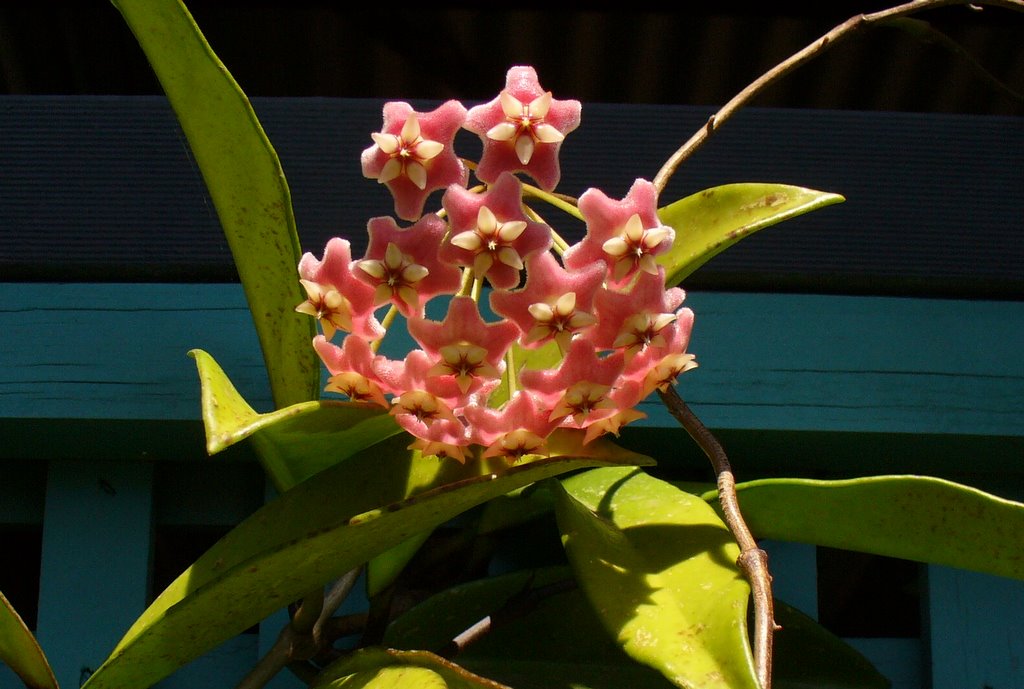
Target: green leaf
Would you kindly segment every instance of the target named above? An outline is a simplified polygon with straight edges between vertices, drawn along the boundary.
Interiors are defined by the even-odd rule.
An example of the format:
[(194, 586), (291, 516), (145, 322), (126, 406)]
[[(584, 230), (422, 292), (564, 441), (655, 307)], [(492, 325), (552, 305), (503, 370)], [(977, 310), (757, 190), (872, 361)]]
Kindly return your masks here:
[(416, 554), (425, 541), (430, 537), (432, 530), (426, 530), (415, 535), (373, 558), (368, 562), (366, 570), (366, 593), (369, 598), (373, 598), (393, 583)]
[(505, 495), (488, 502), (482, 510), (477, 530), (482, 535), (493, 533), (519, 525), (553, 512), (554, 506), (554, 495), (541, 484)]
[(486, 616), (491, 616), (494, 625), (489, 632), (458, 655), (457, 660), (463, 667), (520, 689), (555, 689), (562, 686), (580, 689), (665, 689), (672, 686), (661, 674), (627, 656), (605, 630), (586, 597), (574, 585), (572, 571), (565, 567), (550, 567), (480, 580), (454, 587), (431, 597), (392, 622), (386, 633), (384, 642), (399, 649), (442, 649), (453, 638)]
[(201, 382), (201, 408), (206, 431), (208, 452), (214, 454), (246, 438), (252, 437), (259, 459), (280, 493), (322, 470), (401, 431), (390, 415), (377, 405), (340, 402), (303, 402), (266, 414), (258, 414), (242, 398), (214, 359), (203, 350), (192, 350), (189, 354), (195, 359)]
[(177, 116), (205, 182), (229, 244), (251, 310), (264, 357), (275, 405), (279, 408), (318, 397), (320, 366), (310, 343), (315, 333), (313, 320), (293, 310), (305, 297), (298, 282), (297, 268), (300, 252), (289, 190), (277, 156), (243, 92), (214, 53), (183, 4), (177, 0), (113, 0), (146, 55)]
[[(768, 479), (738, 484), (740, 504), (751, 531), (758, 537), (803, 542), (973, 570), (1018, 579), (1024, 579), (1024, 504), (1007, 500), (947, 480), (920, 476), (882, 476), (836, 481), (792, 479)], [(714, 492), (704, 496), (714, 500)]]
[(312, 689), (511, 689), (504, 685), (474, 674), (450, 661), (430, 653), (422, 651), (401, 651), (377, 648), (364, 648), (331, 664), (320, 673)]
[(22, 679), (26, 687), (33, 689), (57, 689), (58, 685), (47, 660), (36, 640), (4, 595), (0, 592), (0, 662), (5, 664)]
[(256, 512), (211, 548), (163, 592), (129, 630), (108, 659), (86, 683), (89, 688), (143, 689), (283, 606), (426, 529), (430, 529), (483, 502), (536, 481), (580, 468), (611, 464), (651, 462), (646, 458), (608, 443), (592, 442), (584, 447), (570, 438), (555, 438), (553, 446), (575, 449), (575, 455), (530, 459), (492, 474), (490, 465), (473, 460), (464, 465), (407, 451), (408, 438), (401, 434), (354, 455), (301, 484)]
[(774, 638), (772, 679), (774, 689), (887, 689), (891, 684), (862, 654), (803, 613), (775, 598), (774, 605), (774, 616), (781, 629), (775, 632)]
[(676, 237), (671, 249), (657, 257), (658, 263), (666, 267), (666, 285), (677, 285), (714, 256), (752, 233), (774, 224), (844, 200), (840, 195), (787, 185), (758, 183), (739, 183), (710, 188), (677, 201), (659, 210), (661, 221), (675, 229)]
[(557, 492), (556, 515), (567, 553), (583, 589), (606, 626), (630, 656), (661, 671), (674, 685), (691, 689), (758, 689), (747, 638), (746, 617), (749, 587), (735, 565), (739, 550), (725, 525), (704, 501), (633, 468), (588, 471), (564, 481), (564, 491)]

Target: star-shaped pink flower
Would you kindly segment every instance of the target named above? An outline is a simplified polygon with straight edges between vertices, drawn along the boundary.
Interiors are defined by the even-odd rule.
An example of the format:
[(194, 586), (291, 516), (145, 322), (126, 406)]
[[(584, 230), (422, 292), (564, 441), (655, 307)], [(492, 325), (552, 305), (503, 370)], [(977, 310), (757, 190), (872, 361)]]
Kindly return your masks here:
[(483, 153), (475, 175), (482, 181), (493, 182), (504, 172), (524, 171), (532, 177), (541, 188), (550, 191), (556, 187), (560, 176), (558, 153), (564, 136), (575, 129), (580, 123), (581, 103), (575, 100), (555, 100), (540, 86), (536, 72), (531, 66), (517, 66), (508, 70), (505, 89), (491, 102), (471, 108), (466, 117), (465, 128), (479, 135), (483, 142)]
[(684, 291), (678, 288), (664, 289), (664, 268), (659, 266), (656, 274), (642, 273), (623, 290), (602, 289), (595, 295), (594, 308), (599, 321), (590, 334), (591, 341), (598, 349), (619, 349), (627, 352), (627, 360), (651, 343), (660, 331), (676, 319), (676, 311), (686, 297)]
[(380, 381), (374, 370), (374, 359), (384, 357), (376, 357), (367, 342), (359, 336), (348, 335), (340, 347), (330, 342), (324, 336), (316, 336), (313, 341), (313, 346), (331, 375), (325, 391), (343, 393), (354, 401), (375, 403), (386, 408), (390, 407), (380, 387)]
[[(356, 278), (352, 272), (351, 248), (348, 240), (333, 238), (328, 241), (321, 261), (310, 253), (304, 253), (298, 265), (298, 273), (304, 285), (308, 282), (320, 286), (323, 293), (330, 292), (321, 288), (329, 287), (337, 291), (344, 300), (343, 307), (346, 311), (351, 323), (351, 332), (369, 340), (377, 340), (383, 336), (384, 330), (373, 315), (374, 305), (373, 288)], [(305, 307), (312, 302), (308, 300), (298, 309), (309, 314)], [(306, 293), (311, 293), (308, 284)], [(325, 335), (328, 330), (325, 324)]]
[(584, 441), (585, 445), (598, 437), (610, 432), (618, 438), (621, 427), (629, 423), (647, 417), (645, 413), (639, 411), (634, 408), (645, 396), (641, 385), (634, 380), (620, 380), (616, 388), (612, 390), (609, 396), (617, 411), (611, 415), (601, 419), (587, 426)]
[(520, 343), (528, 347), (538, 347), (554, 338), (565, 352), (574, 334), (595, 322), (592, 305), (594, 296), (602, 285), (606, 271), (602, 263), (591, 264), (578, 271), (566, 272), (550, 252), (545, 251), (531, 256), (527, 261), (527, 279), (524, 288), (514, 291), (493, 291), (490, 298), (492, 311), (516, 323), (522, 332)]
[(447, 224), (435, 214), (428, 214), (409, 228), (401, 229), (391, 217), (379, 217), (371, 219), (368, 224), (369, 242), (364, 259), (356, 262), (353, 275), (376, 288), (374, 302), (378, 306), (389, 301), (397, 306), (400, 312), (407, 317), (422, 315), (425, 302), (437, 294), (453, 294), (459, 289), (461, 277), (460, 269), (439, 260), (437, 251), (447, 230)]
[(454, 420), (440, 419), (428, 424), (412, 415), (402, 414), (396, 416), (397, 423), (414, 437), (414, 441), (409, 445), (407, 449), (419, 450), (422, 456), (436, 456), (442, 458), (449, 457), (463, 464), (466, 460), (465, 452), (470, 443), (466, 428), (461, 422)]
[(388, 187), (394, 197), (396, 214), (402, 219), (413, 221), (421, 217), (427, 197), (434, 191), (455, 184), (464, 186), (468, 180), (468, 171), (453, 149), (454, 136), (465, 121), (466, 109), (457, 101), (451, 100), (429, 113), (415, 112), (409, 104), (404, 102), (388, 102), (383, 109), (383, 126), (381, 132), (372, 134), (375, 144), (364, 150), (361, 159), (364, 176), (375, 179)]
[(459, 186), (450, 186), (440, 201), (448, 215), (452, 230), (437, 254), (443, 262), (471, 266), (478, 276), (485, 276), (493, 287), (504, 290), (512, 288), (519, 284), (519, 272), (523, 266), (523, 262), (530, 254), (551, 249), (551, 227), (543, 223), (528, 220), (522, 211), (522, 184), (510, 174), (503, 174), (491, 187), (482, 193), (475, 193)]
[(547, 250), (552, 245), (550, 226), (528, 220), (522, 210), (522, 185), (512, 174), (502, 174), (487, 192), (477, 194), (457, 186), (449, 187), (442, 199), (442, 203), (449, 216), (451, 232), (440, 248), (439, 255), (442, 261), (460, 265), (472, 266), (477, 276), (486, 276), (494, 288), (505, 289), (515, 287), (519, 282), (524, 260), (533, 253)]
[(516, 461), (526, 454), (538, 454), (544, 451), (545, 440), (559, 424), (561, 419), (550, 420), (550, 410), (543, 409), (533, 395), (521, 389), (498, 411), (484, 406), (466, 407), (463, 412), (469, 424), (473, 441), (485, 447), (484, 457), (503, 456)]
[[(466, 363), (490, 366), (489, 371), (503, 367), (503, 358), (510, 345), (519, 334), (515, 325), (506, 321), (487, 323), (481, 317), (476, 303), (468, 297), (454, 297), (444, 321), (438, 322), (422, 318), (413, 318), (408, 321), (408, 331), (434, 361), (445, 361), (450, 348), (468, 344), (483, 351), (478, 359), (474, 357)], [(454, 370), (447, 375), (458, 375)], [(493, 378), (493, 374), (480, 377)], [(440, 375), (436, 370), (432, 375)]]
[(557, 370), (523, 370), (520, 374), (520, 381), (524, 389), (536, 394), (551, 410), (549, 418), (553, 420), (571, 417), (576, 427), (582, 428), (599, 419), (612, 415), (618, 410), (609, 395), (624, 367), (624, 356), (619, 352), (603, 358), (598, 357), (591, 343), (585, 338), (578, 338), (572, 341), (568, 353)]
[(662, 343), (656, 346), (649, 346), (639, 351), (630, 359), (620, 380), (634, 381), (642, 386), (641, 399), (652, 393), (656, 389), (665, 390), (680, 374), (697, 366), (694, 355), (686, 353), (694, 321), (693, 311), (688, 308), (682, 308), (677, 311), (675, 320), (663, 329), (661, 336)]
[(564, 265), (570, 269), (578, 269), (593, 262), (602, 261), (607, 263), (612, 282), (621, 284), (637, 272), (655, 273), (657, 268), (654, 257), (670, 248), (674, 240), (674, 230), (662, 224), (657, 214), (657, 191), (652, 183), (638, 178), (621, 201), (613, 200), (598, 189), (589, 189), (579, 198), (578, 207), (587, 224), (587, 232), (581, 242), (567, 249), (563, 256)]

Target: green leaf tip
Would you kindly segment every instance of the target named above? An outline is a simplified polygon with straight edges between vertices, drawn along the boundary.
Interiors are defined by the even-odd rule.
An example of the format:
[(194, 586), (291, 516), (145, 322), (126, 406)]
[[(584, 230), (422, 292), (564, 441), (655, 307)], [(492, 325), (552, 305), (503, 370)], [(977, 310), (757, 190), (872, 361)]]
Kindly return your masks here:
[(286, 490), (325, 468), (402, 431), (393, 418), (377, 405), (336, 401), (312, 401), (299, 403), (267, 413), (258, 413), (244, 400), (212, 356), (201, 350), (193, 350), (188, 354), (196, 360), (202, 387), (201, 404), (209, 454), (215, 454), (247, 438), (252, 438), (257, 455), (279, 491)]
[(846, 200), (842, 195), (789, 185), (761, 183), (736, 183), (710, 188), (684, 198), (659, 209), (659, 216), (664, 223), (674, 228), (676, 236), (673, 246), (658, 257), (658, 263), (666, 267), (666, 285), (677, 285), (714, 256), (753, 233), (780, 222)]
[(183, 4), (178, 0), (113, 0), (143, 50), (178, 119), (206, 185), (234, 259), (260, 342), (275, 404), (279, 408), (318, 397), (319, 363), (310, 343), (316, 331), (312, 319), (296, 313), (293, 308), (304, 299), (297, 274), (300, 249), (289, 190), (281, 164), (250, 103), (223, 63), (219, 60)]
[(738, 484), (739, 499), (751, 530), (758, 537), (803, 542), (961, 568), (1022, 580), (1024, 576), (1024, 505), (957, 483), (927, 476), (897, 475), (830, 481), (803, 479), (767, 479)]

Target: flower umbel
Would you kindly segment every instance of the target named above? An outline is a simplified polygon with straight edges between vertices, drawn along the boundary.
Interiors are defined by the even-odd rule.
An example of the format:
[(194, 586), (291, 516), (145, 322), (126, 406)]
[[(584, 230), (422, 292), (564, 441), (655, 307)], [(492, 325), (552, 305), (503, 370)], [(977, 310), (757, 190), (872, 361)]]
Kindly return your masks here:
[[(410, 449), (466, 463), (474, 458), (501, 458), (514, 463), (548, 451), (551, 433), (577, 434), (584, 444), (646, 416), (635, 407), (654, 390), (665, 390), (679, 375), (697, 365), (687, 350), (694, 313), (682, 307), (683, 290), (665, 287), (665, 272), (654, 258), (673, 244), (675, 232), (659, 222), (655, 186), (638, 179), (623, 199), (616, 200), (593, 188), (579, 198), (578, 207), (587, 227), (582, 240), (569, 246), (524, 201), (524, 187), (514, 173), (525, 172), (544, 190), (553, 190), (560, 176), (557, 156), (566, 135), (579, 125), (580, 103), (558, 100), (542, 88), (532, 67), (513, 67), (507, 75), (505, 88), (492, 102), (468, 110), (454, 100), (429, 113), (417, 113), (406, 103), (386, 104), (383, 125), (362, 157), (364, 174), (389, 187), (394, 197), (396, 215), (415, 224), (402, 228), (389, 216), (370, 219), (367, 253), (353, 261), (347, 240), (331, 239), (320, 261), (308, 253), (299, 265), (299, 277), (308, 298), (296, 309), (317, 319), (324, 333), (312, 342), (330, 374), (326, 388), (355, 402), (383, 406), (412, 438)], [(467, 168), (454, 154), (455, 133), (461, 125), (483, 138), (484, 150), (475, 175), (486, 184), (469, 190)], [(385, 330), (396, 328), (399, 313), (417, 347), (404, 353), (376, 354)], [(434, 298), (449, 299), (446, 316), (439, 322), (426, 315)], [(444, 188), (440, 212), (423, 214), (428, 194)], [(338, 330), (348, 333), (340, 346), (330, 341)]]

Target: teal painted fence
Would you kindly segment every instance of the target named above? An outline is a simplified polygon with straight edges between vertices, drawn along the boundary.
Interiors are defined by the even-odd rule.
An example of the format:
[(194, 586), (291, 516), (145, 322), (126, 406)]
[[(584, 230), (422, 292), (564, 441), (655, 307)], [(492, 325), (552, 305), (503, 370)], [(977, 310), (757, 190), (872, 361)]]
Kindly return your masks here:
[[(151, 570), (151, 538), (166, 525), (230, 526), (257, 507), (265, 497), (259, 469), (241, 454), (206, 459), (198, 422), (198, 383), (187, 350), (197, 346), (214, 354), (254, 407), (269, 408), (262, 365), (240, 288), (233, 285), (177, 284), (11, 284), (0, 284), (0, 432), (0, 525), (40, 525), (42, 542), (37, 632), (65, 688), (74, 687), (101, 661), (144, 604)], [(795, 470), (820, 476), (913, 471), (950, 476), (1018, 499), (1024, 496), (1024, 357), (1024, 303), (831, 296), (707, 293), (687, 298), (697, 315), (692, 348), (702, 365), (681, 383), (681, 392), (728, 443), (740, 476)], [(925, 620), (918, 638), (853, 639), (901, 689), (1014, 689), (1024, 686), (1024, 583), (928, 566), (919, 595)], [(230, 641), (161, 684), (165, 687), (231, 687), (276, 635), (280, 617)], [(808, 545), (769, 543), (778, 594), (813, 615), (817, 613), (816, 551)], [(676, 431), (651, 430), (656, 455), (674, 461)], [(675, 428), (654, 404), (646, 406), (648, 429)], [(18, 686), (10, 672), (0, 667), (0, 689)], [(297, 686), (285, 677), (277, 687)]]

